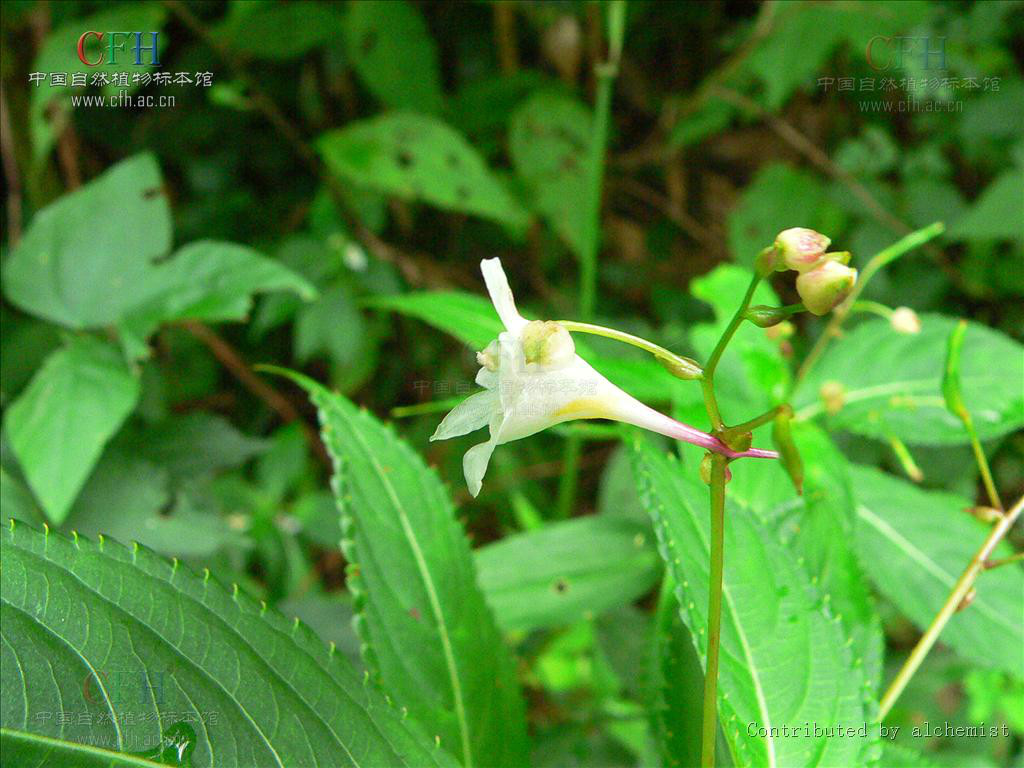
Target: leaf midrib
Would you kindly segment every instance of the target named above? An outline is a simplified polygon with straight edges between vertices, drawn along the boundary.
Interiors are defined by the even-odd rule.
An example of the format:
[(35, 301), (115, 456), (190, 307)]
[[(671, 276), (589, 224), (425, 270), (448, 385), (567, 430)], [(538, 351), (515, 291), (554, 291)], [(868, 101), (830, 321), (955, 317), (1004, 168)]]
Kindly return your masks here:
[[(374, 453), (370, 448), (360, 430), (351, 428), (350, 432), (359, 443), (378, 477), (385, 488), (395, 509), (398, 513), (403, 532), (411, 550), (426, 591), (431, 610), (435, 617), (453, 695), (456, 716), (458, 720), (465, 764), (465, 768), (472, 768), (473, 762), (462, 690), (450, 637), (437, 592), (423, 553), (404, 507), (394, 487)], [(341, 410), (327, 401), (326, 406), (335, 411), (342, 419), (349, 421)]]

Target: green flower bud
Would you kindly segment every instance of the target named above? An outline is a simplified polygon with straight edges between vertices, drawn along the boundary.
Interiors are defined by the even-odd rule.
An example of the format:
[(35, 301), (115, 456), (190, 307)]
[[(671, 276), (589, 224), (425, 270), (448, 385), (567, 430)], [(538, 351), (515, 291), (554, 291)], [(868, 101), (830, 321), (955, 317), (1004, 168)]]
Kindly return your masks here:
[(522, 331), (522, 344), (526, 363), (537, 363), (543, 365), (561, 365), (570, 362), (575, 354), (575, 347), (570, 333), (558, 323), (553, 321), (530, 321)]
[(671, 358), (658, 356), (656, 359), (665, 369), (678, 378), (685, 380), (700, 380), (703, 376), (703, 369), (697, 362), (689, 358), (681, 356), (676, 356)]
[(798, 450), (791, 437), (790, 422), (793, 413), (791, 407), (787, 406), (779, 412), (773, 422), (772, 433), (773, 442), (780, 455), (780, 460), (791, 480), (798, 494), (802, 494), (804, 475), (803, 463)]
[(796, 282), (797, 291), (808, 311), (819, 316), (826, 314), (833, 309), (847, 297), (853, 289), (857, 276), (857, 270), (844, 265), (837, 261), (827, 260), (814, 268), (799, 275)]
[(756, 305), (748, 308), (745, 314), (746, 319), (761, 328), (769, 328), (783, 322), (791, 316), (792, 311), (786, 308), (763, 305)]

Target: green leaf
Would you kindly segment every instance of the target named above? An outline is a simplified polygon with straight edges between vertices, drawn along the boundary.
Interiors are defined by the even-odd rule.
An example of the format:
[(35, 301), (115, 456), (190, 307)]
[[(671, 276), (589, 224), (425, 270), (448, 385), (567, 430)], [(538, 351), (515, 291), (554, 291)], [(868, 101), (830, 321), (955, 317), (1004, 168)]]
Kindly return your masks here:
[(952, 224), (948, 233), (953, 240), (980, 239), (1024, 241), (1024, 225), (1021, 220), (1021, 206), (1024, 199), (1024, 170), (1014, 169), (1006, 172), (991, 183), (961, 217)]
[[(491, 302), (482, 296), (456, 292), (422, 292), (416, 293), (371, 297), (364, 300), (366, 306), (396, 312), (419, 319), (431, 326), (452, 335), (474, 350), (482, 350), (504, 330)], [(675, 380), (651, 357), (619, 358), (595, 354), (581, 334), (575, 334), (574, 341), (577, 352), (610, 380), (639, 399), (654, 401), (666, 401), (671, 397)]]
[(525, 716), (512, 661), (477, 585), (471, 552), (449, 497), (436, 474), (386, 426), (339, 395), (332, 394), (310, 380), (293, 373), (293, 378), (308, 390), (319, 411), (325, 444), (336, 462), (335, 493), (342, 511), (343, 550), (352, 567), (348, 583), (355, 596), (357, 628), (366, 644), (365, 664), (402, 706), (440, 737), (442, 745), (461, 757), (463, 765), (527, 765)]
[[(789, 766), (864, 765), (877, 745), (873, 736), (834, 738), (802, 734), (807, 723), (827, 723), (859, 728), (871, 719), (862, 671), (855, 663), (838, 619), (832, 617), (803, 570), (756, 517), (727, 497), (719, 698), (721, 724), (735, 761), (742, 765)], [(708, 489), (696, 476), (696, 471), (642, 443), (634, 450), (634, 469), (643, 502), (653, 520), (663, 560), (676, 583), (682, 618), (696, 641), (699, 656), (706, 659), (709, 540)], [(751, 725), (780, 731), (750, 732)]]
[[(31, 753), (25, 742), (41, 737), (116, 751), (141, 752), (161, 743), (162, 732), (182, 722), (197, 734), (191, 761), (195, 768), (213, 765), (452, 765), (447, 755), (430, 744), (429, 738), (384, 701), (384, 696), (358, 679), (349, 665), (303, 626), (289, 621), (234, 589), (230, 594), (206, 572), (201, 578), (179, 564), (166, 562), (145, 549), (39, 532), (18, 523), (2, 530), (2, 682), (5, 693), (0, 710), (0, 726), (16, 731), (11, 740)], [(53, 746), (77, 765), (86, 763), (85, 751), (66, 744)]]
[(56, 524), (62, 521), (106, 444), (134, 407), (139, 395), (139, 379), (125, 365), (117, 349), (107, 343), (88, 336), (78, 336), (69, 340), (66, 346), (50, 356), (21, 395), (7, 410), (5, 422), (11, 445), (29, 484), (50, 520)]
[(186, 319), (216, 322), (244, 319), (252, 307), (252, 294), (276, 291), (291, 291), (307, 301), (316, 297), (316, 289), (301, 276), (277, 262), (264, 257), (251, 248), (232, 243), (213, 241), (197, 241), (179, 249), (167, 260), (149, 270), (135, 287), (137, 299), (124, 319), (124, 323), (138, 338), (145, 338), (161, 324)]
[(845, 218), (844, 214), (829, 198), (822, 183), (816, 177), (777, 163), (764, 166), (744, 190), (740, 199), (728, 217), (729, 247), (735, 261), (751, 269), (756, 255), (765, 247), (772, 244), (780, 231), (797, 225), (823, 232), (834, 232), (842, 229)]
[(330, 3), (311, 2), (307, 0), (300, 3), (258, 3), (238, 2), (229, 4), (229, 15), (217, 30), (217, 37), (234, 53), (257, 59), (283, 60), (299, 57), (313, 49), (324, 46), (339, 38), (342, 32), (343, 15), (340, 8)]
[(344, 128), (324, 134), (318, 141), (319, 149), (330, 171), (350, 183), (408, 200), (420, 200), (440, 208), (473, 214), (521, 229), (527, 224), (528, 216), (488, 168), (476, 150), (456, 131), (436, 118), (409, 113), (398, 112), (347, 124)]
[[(986, 538), (987, 527), (964, 511), (974, 505), (969, 499), (945, 493), (924, 491), (908, 483), (868, 467), (851, 466), (851, 474), (857, 505), (856, 547), (866, 571), (880, 591), (922, 630), (930, 624), (965, 568)], [(977, 596), (968, 608), (955, 616), (944, 629), (940, 640), (952, 647), (965, 659), (1020, 675), (1019, 659), (1009, 649), (1024, 647), (1024, 626), (1019, 619), (1024, 600), (1024, 570), (1007, 566), (984, 573), (977, 582)], [(992, 555), (993, 560), (1013, 554), (1009, 546), (1003, 542)]]
[(154, 762), (146, 758), (112, 751), (75, 742), (2, 727), (0, 731), (0, 740), (5, 758), (13, 764), (22, 765), (65, 765), (77, 768), (155, 768), (168, 764)]
[[(898, 333), (882, 318), (868, 320), (831, 345), (818, 365), (796, 391), (793, 401), (799, 419), (810, 419), (826, 412), (824, 401), (819, 396), (822, 386), (831, 381), (842, 385), (842, 408), (828, 419), (829, 426), (880, 439), (896, 437), (910, 444), (945, 445), (968, 443), (968, 435), (960, 420), (947, 411), (941, 389), (947, 341), (958, 320), (941, 315), (925, 314), (920, 316), (922, 332), (910, 335)], [(966, 331), (961, 372), (962, 395), (981, 440), (994, 439), (1024, 426), (1024, 395), (1019, 384), (1024, 378), (1024, 347), (1000, 332), (972, 322)]]
[(551, 524), (537, 530), (508, 537), (477, 550), (475, 556), (479, 583), (500, 626), (505, 629), (526, 631), (538, 628), (562, 626), (596, 615), (614, 606), (631, 602), (651, 589), (659, 576), (659, 560), (647, 527), (624, 518), (590, 516)]
[(949, 337), (947, 347), (946, 358), (941, 385), (941, 389), (947, 410), (954, 416), (962, 420), (967, 411), (964, 403), (960, 384), (961, 372), (961, 360), (964, 337), (968, 326), (967, 320), (961, 320), (954, 328)]
[(579, 254), (588, 225), (586, 207), (580, 203), (586, 196), (588, 154), (590, 143), (593, 118), (588, 108), (573, 97), (558, 93), (545, 92), (534, 95), (517, 108), (509, 124), (509, 151), (515, 169), (531, 194), (533, 208), (547, 219), (554, 231), (566, 241), (575, 253)]
[(437, 46), (431, 37), (419, 11), (405, 0), (364, 0), (349, 4), (345, 28), (347, 53), (358, 76), (370, 92), (387, 107), (433, 113), (439, 112), (443, 102)]
[(159, 169), (153, 156), (144, 153), (120, 162), (89, 183), (40, 210), (3, 268), (3, 293), (12, 304), (36, 316), (74, 328), (95, 327), (115, 322), (137, 299), (137, 289), (152, 269), (151, 262), (167, 254), (171, 246), (171, 218)]

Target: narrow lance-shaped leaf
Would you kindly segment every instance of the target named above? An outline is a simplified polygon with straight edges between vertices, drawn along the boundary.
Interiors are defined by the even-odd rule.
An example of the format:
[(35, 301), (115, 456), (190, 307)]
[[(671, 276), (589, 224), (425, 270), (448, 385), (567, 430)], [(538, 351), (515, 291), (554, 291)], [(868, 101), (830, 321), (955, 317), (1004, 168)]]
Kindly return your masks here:
[[(755, 516), (727, 498), (721, 651), (718, 706), (722, 726), (734, 760), (738, 765), (777, 766), (862, 766), (871, 760), (877, 750), (877, 738), (868, 724), (873, 716), (862, 669), (854, 658), (838, 620), (832, 616), (802, 569)], [(708, 491), (685, 466), (647, 445), (634, 451), (634, 468), (644, 505), (654, 521), (662, 557), (675, 580), (683, 621), (694, 637), (700, 657), (706, 658), (709, 543)], [(842, 738), (812, 730), (813, 722), (844, 728)]]
[(524, 709), (511, 659), (477, 585), (474, 564), (465, 535), (455, 518), (452, 502), (435, 473), (387, 427), (342, 397), (297, 374), (291, 374), (310, 394), (319, 411), (324, 441), (336, 464), (335, 491), (342, 514), (343, 549), (351, 565), (348, 584), (354, 595), (357, 629), (365, 643), (364, 656), (368, 667), (402, 706), (440, 737), (441, 744), (459, 757), (465, 766), (525, 766), (528, 760)]
[(42, 756), (66, 765), (140, 765), (144, 760), (119, 758), (115, 753), (153, 754), (172, 730), (193, 734), (194, 742), (187, 747), (193, 768), (217, 765), (301, 766), (453, 766), (451, 758), (369, 684), (360, 680), (347, 662), (305, 628), (245, 596), (236, 587), (229, 593), (207, 573), (199, 577), (177, 562), (164, 561), (143, 548), (40, 532), (17, 522), (0, 531), (3, 564), (0, 594), (3, 696), (0, 709), (5, 764)]
[(947, 349), (946, 359), (943, 371), (942, 386), (942, 391), (946, 406), (950, 413), (958, 418), (963, 419), (967, 413), (964, 403), (961, 388), (961, 355), (964, 338), (967, 328), (967, 320), (961, 320), (950, 334)]

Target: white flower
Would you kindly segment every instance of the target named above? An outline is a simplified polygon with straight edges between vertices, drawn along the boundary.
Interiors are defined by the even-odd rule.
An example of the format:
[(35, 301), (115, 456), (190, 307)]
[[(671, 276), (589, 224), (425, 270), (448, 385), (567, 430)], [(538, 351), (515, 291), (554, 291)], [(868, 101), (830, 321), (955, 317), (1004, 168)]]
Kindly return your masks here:
[(450, 439), (488, 425), (491, 439), (470, 449), (464, 456), (463, 465), (467, 484), (473, 496), (478, 494), (493, 450), (498, 445), (526, 437), (556, 424), (575, 419), (603, 418), (636, 425), (734, 458), (743, 456), (775, 458), (776, 452), (753, 449), (745, 452), (734, 452), (711, 435), (676, 421), (646, 406), (614, 385), (576, 354), (571, 336), (565, 328), (554, 322), (528, 321), (519, 314), (499, 258), (481, 261), (481, 267), (490, 297), (506, 329), (476, 357), (481, 366), (475, 381), (486, 389), (470, 396), (450, 412), (439, 425), (431, 440)]

